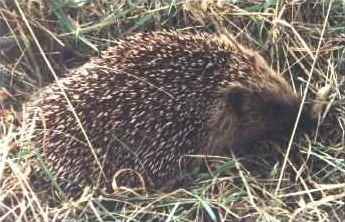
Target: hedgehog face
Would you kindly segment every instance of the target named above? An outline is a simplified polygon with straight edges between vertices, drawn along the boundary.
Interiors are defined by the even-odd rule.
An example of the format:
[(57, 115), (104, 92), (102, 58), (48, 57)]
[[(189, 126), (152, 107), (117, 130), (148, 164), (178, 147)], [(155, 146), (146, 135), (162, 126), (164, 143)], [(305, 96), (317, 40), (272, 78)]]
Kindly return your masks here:
[[(260, 92), (240, 91), (242, 90), (229, 93), (228, 101), (233, 109), (238, 120), (237, 125), (238, 131), (236, 140), (240, 142), (248, 140), (284, 140), (289, 139), (298, 114), (299, 104), (300, 104), (297, 95), (286, 99), (279, 97), (271, 97), (264, 93)], [(314, 126), (315, 121), (311, 116), (309, 111), (307, 108), (303, 110), (298, 126), (297, 132), (304, 132)]]

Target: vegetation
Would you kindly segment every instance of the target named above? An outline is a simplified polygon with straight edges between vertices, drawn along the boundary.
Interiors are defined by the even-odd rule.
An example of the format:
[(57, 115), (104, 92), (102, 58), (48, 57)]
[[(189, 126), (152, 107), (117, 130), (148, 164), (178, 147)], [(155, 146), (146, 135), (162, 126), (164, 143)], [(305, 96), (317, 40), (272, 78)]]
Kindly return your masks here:
[[(261, 221), (345, 221), (345, 215), (345, 17), (345, 1), (258, 1), (249, 0), (227, 1), (133, 1), (99, 0), (0, 0), (0, 68), (0, 100), (1, 106), (0, 151), (1, 155), (0, 168), (0, 221), (60, 221), (64, 220), (87, 221), (136, 221), (160, 219), (164, 221), (240, 221), (244, 218)], [(24, 100), (30, 94), (53, 81), (69, 74), (68, 70), (79, 66), (108, 47), (114, 45), (119, 38), (139, 32), (172, 29), (191, 29), (199, 31), (232, 33), (237, 40), (260, 52), (271, 66), (290, 81), (296, 91), (303, 96), (305, 103), (316, 103), (315, 110), (319, 115), (319, 123), (314, 132), (297, 138), (292, 135), (288, 149), (271, 143), (257, 144), (257, 150), (245, 154), (241, 159), (230, 157), (212, 157), (207, 171), (200, 173), (193, 185), (169, 192), (146, 193), (128, 189), (118, 189), (111, 194), (93, 195), (87, 188), (80, 199), (71, 201), (61, 199), (57, 202), (51, 201), (53, 194), (44, 197), (44, 201), (31, 188), (28, 182), (29, 158), (35, 155), (31, 144), (27, 143), (29, 135), (23, 132), (16, 122), (15, 110), (21, 109)], [(301, 166), (290, 163), (288, 155), (280, 156), (297, 151), (303, 161)], [(291, 179), (290, 170), (295, 169), (299, 177)]]

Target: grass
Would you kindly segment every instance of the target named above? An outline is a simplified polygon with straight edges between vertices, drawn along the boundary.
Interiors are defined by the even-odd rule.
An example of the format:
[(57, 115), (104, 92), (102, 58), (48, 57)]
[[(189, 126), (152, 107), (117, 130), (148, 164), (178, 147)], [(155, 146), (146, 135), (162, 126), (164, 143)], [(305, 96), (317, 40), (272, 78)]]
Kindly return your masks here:
[[(0, 166), (1, 185), (0, 221), (60, 221), (64, 220), (87, 221), (105, 221), (114, 220), (135, 221), (148, 220), (156, 217), (166, 221), (234, 221), (246, 218), (261, 221), (345, 221), (345, 132), (344, 128), (345, 110), (344, 96), (345, 92), (345, 24), (344, 20), (345, 6), (344, 1), (293, 1), (289, 3), (270, 1), (259, 1), (255, 4), (243, 0), (236, 3), (206, 2), (156, 1), (136, 3), (129, 1), (84, 1), (80, 0), (10, 1), (2, 0), (0, 4), (0, 45), (1, 49), (0, 94), (2, 120), (0, 134), (1, 159)], [(190, 187), (169, 192), (146, 193), (128, 189), (120, 189), (111, 194), (92, 195), (86, 188), (82, 197), (76, 201), (57, 200), (58, 205), (49, 204), (52, 198), (49, 192), (44, 201), (31, 188), (28, 182), (30, 157), (36, 155), (27, 140), (28, 134), (16, 129), (7, 120), (16, 117), (6, 112), (15, 109), (20, 109), (26, 97), (43, 86), (67, 74), (69, 69), (77, 67), (84, 63), (92, 56), (97, 56), (101, 50), (113, 45), (120, 37), (143, 31), (168, 29), (170, 28), (213, 32), (226, 30), (234, 34), (237, 40), (260, 52), (271, 66), (289, 80), (297, 92), (304, 97), (306, 103), (317, 103), (316, 109), (320, 115), (318, 128), (310, 135), (292, 139), (289, 147), (298, 149), (304, 161), (304, 170), (312, 180), (313, 187), (303, 173), (296, 181), (289, 180), (288, 169), (293, 168), (287, 159), (273, 158), (272, 150), (282, 149), (286, 153), (286, 149), (273, 144), (258, 144), (258, 154), (248, 154), (239, 162), (233, 159), (222, 157), (212, 157), (209, 172), (200, 173), (196, 182)]]

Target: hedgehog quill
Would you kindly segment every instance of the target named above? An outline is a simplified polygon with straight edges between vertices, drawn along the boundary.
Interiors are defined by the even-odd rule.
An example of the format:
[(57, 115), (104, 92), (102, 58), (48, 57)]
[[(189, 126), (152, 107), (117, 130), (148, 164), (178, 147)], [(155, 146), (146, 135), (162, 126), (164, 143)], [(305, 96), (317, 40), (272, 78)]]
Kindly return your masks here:
[[(95, 58), (60, 81), (92, 145), (93, 150), (89, 147), (77, 122), (61, 91), (56, 83), (49, 85), (34, 95), (27, 103), (27, 121), (36, 124), (32, 140), (41, 150), (43, 160), (55, 178), (82, 186), (108, 187), (117, 172), (124, 171), (117, 179), (118, 185), (134, 187), (138, 185), (138, 174), (149, 188), (160, 189), (168, 180), (181, 174), (179, 164), (182, 157), (189, 154), (220, 155), (226, 150), (238, 148), (248, 140), (270, 140), (289, 136), (297, 115), (300, 99), (283, 77), (273, 71), (260, 55), (221, 35), (185, 33), (162, 31), (163, 32), (142, 33), (122, 39), (117, 46), (109, 48), (100, 58)], [(307, 126), (311, 116), (306, 111), (300, 122), (300, 130)]]

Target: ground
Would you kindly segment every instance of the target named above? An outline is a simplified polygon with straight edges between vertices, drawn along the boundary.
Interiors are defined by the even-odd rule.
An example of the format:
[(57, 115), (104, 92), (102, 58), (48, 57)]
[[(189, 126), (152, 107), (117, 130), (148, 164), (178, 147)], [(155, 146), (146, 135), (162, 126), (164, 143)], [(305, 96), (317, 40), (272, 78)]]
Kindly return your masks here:
[[(1, 120), (0, 203), (0, 221), (58, 221), (65, 220), (96, 221), (111, 220), (138, 221), (158, 218), (168, 221), (345, 221), (345, 133), (344, 129), (345, 109), (344, 97), (345, 93), (345, 5), (343, 1), (283, 1), (238, 0), (236, 4), (231, 1), (143, 1), (81, 0), (25, 0), (19, 1), (1, 0), (0, 5), (0, 86)], [(241, 161), (228, 157), (212, 157), (209, 172), (202, 172), (191, 186), (169, 192), (144, 193), (126, 189), (117, 190), (114, 194), (92, 195), (86, 190), (80, 199), (72, 201), (61, 200), (56, 206), (41, 200), (31, 188), (27, 176), (30, 170), (28, 159), (35, 155), (18, 127), (14, 110), (21, 109), (23, 103), (27, 97), (44, 86), (68, 74), (70, 70), (83, 64), (109, 46), (115, 45), (119, 38), (136, 33), (163, 29), (191, 29), (196, 31), (233, 33), (236, 40), (259, 52), (274, 69), (288, 80), (307, 103), (313, 103), (319, 116), (318, 126), (314, 132), (292, 139), (291, 148), (297, 150), (304, 164), (302, 168), (282, 159), (280, 153), (288, 154), (287, 147), (279, 147), (275, 144), (258, 144), (256, 152), (245, 155)], [(289, 173), (293, 167), (305, 172), (296, 179), (290, 177)]]

